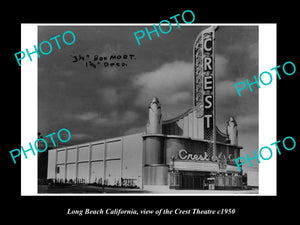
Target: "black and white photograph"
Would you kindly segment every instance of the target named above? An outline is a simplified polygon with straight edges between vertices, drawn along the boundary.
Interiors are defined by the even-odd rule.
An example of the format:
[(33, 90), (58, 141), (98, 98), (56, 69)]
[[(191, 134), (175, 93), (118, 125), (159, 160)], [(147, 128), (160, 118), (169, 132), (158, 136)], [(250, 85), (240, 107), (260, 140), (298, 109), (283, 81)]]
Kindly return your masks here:
[(261, 224), (288, 218), (293, 221), (297, 216), (297, 208), (291, 204), (297, 197), (297, 132), (297, 67), (297, 6), (289, 2), (274, 3), (201, 1), (194, 4), (141, 2), (112, 2), (62, 2), (58, 4), (26, 3), (25, 6), (14, 3), (5, 8), (3, 15), (4, 59), (5, 72), (3, 76), (2, 100), (4, 132), (3, 165), (1, 184), (4, 189), (4, 220), (15, 223), (19, 217), (31, 224), (56, 223), (160, 223), (242, 223), (246, 221), (257, 221)]
[[(138, 26), (130, 24), (124, 25), (107, 24), (94, 26), (88, 25), (74, 25), (70, 26), (38, 25), (38, 44), (45, 40), (52, 40), (52, 46), (46, 43), (40, 46), (43, 52), (52, 52), (47, 55), (42, 55), (38, 60), (38, 138), (43, 138), (48, 142), (39, 141), (39, 148), (48, 150), (38, 153), (38, 193), (109, 194), (187, 194), (258, 194), (259, 186), (258, 178), (259, 166), (254, 159), (251, 166), (247, 163), (238, 167), (235, 160), (258, 149), (258, 89), (241, 91), (242, 97), (237, 94), (234, 84), (249, 78), (258, 72), (258, 25), (238, 25), (208, 26), (198, 25), (188, 26), (183, 23), (180, 27), (175, 24), (155, 26), (147, 24)], [(61, 139), (66, 140), (70, 136), (68, 143), (60, 141), (56, 135), (48, 136), (54, 131), (58, 131), (63, 128), (70, 132), (60, 132)]]

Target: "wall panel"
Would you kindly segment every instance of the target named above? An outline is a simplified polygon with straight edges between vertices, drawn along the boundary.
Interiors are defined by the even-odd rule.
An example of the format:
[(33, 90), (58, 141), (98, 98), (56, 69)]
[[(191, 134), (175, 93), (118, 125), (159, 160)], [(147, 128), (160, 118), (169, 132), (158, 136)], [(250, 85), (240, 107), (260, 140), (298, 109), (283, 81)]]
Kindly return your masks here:
[(103, 160), (104, 158), (105, 147), (105, 143), (104, 142), (102, 143), (96, 144), (92, 144), (91, 149), (91, 160)]
[(89, 181), (89, 163), (85, 162), (87, 163), (79, 163), (78, 166), (78, 176), (77, 178), (81, 181), (79, 182), (88, 183)]
[(76, 160), (77, 151), (76, 148), (71, 148), (73, 149), (68, 149), (67, 152), (67, 160), (68, 164), (70, 162), (75, 162)]
[(104, 180), (104, 162), (102, 161), (94, 161), (96, 162), (91, 162), (91, 178), (90, 182), (93, 183), (93, 182), (101, 184), (103, 184)]
[(110, 185), (117, 185), (118, 181), (120, 184), (121, 180), (121, 160), (108, 160), (110, 161), (106, 161), (106, 176), (107, 184)]
[(56, 168), (56, 179), (62, 180), (61, 179), (64, 181), (65, 177), (65, 165), (57, 165)]
[(64, 150), (60, 151), (57, 151), (57, 163), (65, 163), (66, 151)]
[(81, 161), (88, 161), (89, 159), (89, 147), (88, 145), (86, 146), (80, 146), (78, 149), (79, 153), (78, 154), (78, 159), (79, 163)]
[(55, 177), (56, 160), (56, 151), (54, 150), (48, 150), (48, 160), (47, 175), (47, 179), (54, 179)]
[(73, 181), (75, 181), (76, 175), (76, 164), (74, 163), (70, 164), (67, 164), (67, 171), (66, 178), (69, 182), (72, 178)]
[(106, 159), (112, 159), (121, 158), (122, 156), (122, 141), (120, 138), (119, 140), (113, 141), (107, 141), (106, 144)]
[(143, 142), (142, 133), (125, 136), (118, 138), (111, 139), (67, 147), (67, 149), (62, 148), (49, 151), (48, 168), (48, 178), (57, 178), (64, 182), (72, 180), (82, 183), (94, 183), (110, 185), (121, 185), (122, 181), (128, 185), (136, 185), (141, 188), (142, 184), (143, 158)]

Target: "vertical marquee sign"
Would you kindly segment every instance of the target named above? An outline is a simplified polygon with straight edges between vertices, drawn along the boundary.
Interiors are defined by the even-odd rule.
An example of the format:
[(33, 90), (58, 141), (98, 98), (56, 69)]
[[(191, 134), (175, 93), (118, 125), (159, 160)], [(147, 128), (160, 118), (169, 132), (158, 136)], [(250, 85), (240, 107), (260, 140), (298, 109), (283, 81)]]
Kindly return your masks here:
[[(204, 139), (211, 140), (215, 143), (216, 138), (215, 123), (216, 119), (215, 115), (215, 55), (214, 48), (215, 32), (217, 28), (213, 26), (206, 29), (201, 32), (197, 37), (194, 46), (194, 106), (196, 109), (196, 114), (197, 118), (203, 118), (204, 132)], [(215, 146), (211, 145), (208, 150), (210, 157), (215, 156)]]

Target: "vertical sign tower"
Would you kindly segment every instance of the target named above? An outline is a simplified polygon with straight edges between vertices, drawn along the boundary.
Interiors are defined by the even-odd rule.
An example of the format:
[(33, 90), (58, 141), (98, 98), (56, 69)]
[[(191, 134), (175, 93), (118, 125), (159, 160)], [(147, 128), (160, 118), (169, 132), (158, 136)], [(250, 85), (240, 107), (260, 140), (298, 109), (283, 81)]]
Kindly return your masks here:
[(216, 132), (215, 93), (215, 54), (214, 50), (215, 46), (215, 32), (218, 27), (213, 26), (204, 30), (198, 35), (194, 44), (194, 82), (193, 103), (196, 110), (196, 114), (197, 118), (203, 118), (204, 134), (204, 140), (210, 140), (212, 144), (209, 144), (208, 153), (209, 157), (216, 157)]

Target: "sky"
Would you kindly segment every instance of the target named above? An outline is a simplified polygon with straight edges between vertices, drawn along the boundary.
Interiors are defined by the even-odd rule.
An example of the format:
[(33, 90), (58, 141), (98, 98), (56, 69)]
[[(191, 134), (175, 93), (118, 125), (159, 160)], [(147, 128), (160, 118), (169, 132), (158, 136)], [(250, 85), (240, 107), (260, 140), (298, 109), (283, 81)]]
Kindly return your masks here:
[[(140, 40), (141, 45), (137, 44), (133, 33), (146, 28), (142, 26), (38, 26), (38, 42), (47, 41), (51, 38), (70, 30), (77, 36), (73, 45), (65, 45), (61, 38), (57, 38), (62, 49), (57, 48), (54, 40), (50, 41), (53, 45), (52, 52), (48, 55), (41, 55), (38, 62), (38, 131), (44, 136), (64, 128), (70, 130), (72, 136), (68, 144), (72, 145), (146, 131), (145, 126), (148, 119), (148, 106), (154, 95), (158, 98), (162, 106), (163, 119), (170, 119), (184, 112), (192, 107), (193, 79), (193, 46), (197, 35), (208, 26), (183, 26), (177, 27), (175, 23), (169, 34), (161, 34), (158, 38), (154, 32), (150, 41), (147, 36)], [(253, 76), (258, 74), (258, 26), (220, 26), (216, 34), (215, 52), (216, 78), (216, 99), (217, 127), (225, 133), (226, 122), (230, 116), (234, 116), (238, 124), (239, 136), (239, 145), (244, 147), (241, 151), (241, 156), (245, 156), (246, 152), (250, 157), (258, 148), (258, 90), (242, 92), (242, 97), (238, 96), (233, 84), (248, 79), (253, 81)], [(73, 41), (71, 35), (66, 34), (64, 39), (68, 42)], [(110, 55), (120, 55), (121, 59), (110, 59)], [(43, 47), (44, 53), (48, 51), (46, 43)], [(148, 25), (149, 31), (154, 28)], [(113, 66), (109, 63), (119, 63)], [(245, 169), (250, 166), (244, 165)]]

